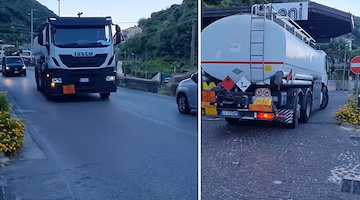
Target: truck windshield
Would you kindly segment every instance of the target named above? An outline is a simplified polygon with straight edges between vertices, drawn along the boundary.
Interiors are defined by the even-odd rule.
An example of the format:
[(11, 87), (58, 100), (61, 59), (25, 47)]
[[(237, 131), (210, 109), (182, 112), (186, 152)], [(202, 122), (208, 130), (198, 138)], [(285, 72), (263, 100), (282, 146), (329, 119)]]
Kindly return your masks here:
[(102, 27), (78, 28), (52, 28), (53, 42), (55, 46), (62, 47), (99, 47), (111, 45), (110, 26)]

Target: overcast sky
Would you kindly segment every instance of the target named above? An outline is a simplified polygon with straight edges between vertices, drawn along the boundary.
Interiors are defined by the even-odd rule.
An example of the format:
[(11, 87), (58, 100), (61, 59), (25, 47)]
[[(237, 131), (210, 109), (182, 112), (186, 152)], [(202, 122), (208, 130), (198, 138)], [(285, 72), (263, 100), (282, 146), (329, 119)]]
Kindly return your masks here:
[(311, 1), (316, 2), (327, 6), (341, 10), (345, 12), (349, 12), (356, 16), (360, 17), (360, 1), (358, 0), (313, 0)]
[[(82, 16), (87, 17), (100, 17), (111, 16), (113, 20), (113, 23), (119, 24), (123, 30), (124, 29), (136, 25), (137, 21), (141, 18), (150, 18), (151, 13), (165, 9), (169, 7), (174, 4), (181, 4), (183, 0), (60, 0), (60, 16), (77, 16), (77, 12), (83, 12)], [(58, 14), (58, 0), (36, 0), (47, 7), (51, 10), (56, 14)]]

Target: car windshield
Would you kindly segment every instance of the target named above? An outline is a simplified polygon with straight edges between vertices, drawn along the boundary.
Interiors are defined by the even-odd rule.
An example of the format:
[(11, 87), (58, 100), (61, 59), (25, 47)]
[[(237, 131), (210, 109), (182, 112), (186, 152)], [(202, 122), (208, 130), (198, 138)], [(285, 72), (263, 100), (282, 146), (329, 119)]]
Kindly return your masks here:
[(6, 58), (6, 63), (9, 64), (22, 64), (23, 63), (21, 59), (22, 58)]
[(80, 28), (52, 28), (53, 42), (55, 46), (62, 47), (92, 47), (107, 46), (111, 44), (110, 26), (103, 27)]

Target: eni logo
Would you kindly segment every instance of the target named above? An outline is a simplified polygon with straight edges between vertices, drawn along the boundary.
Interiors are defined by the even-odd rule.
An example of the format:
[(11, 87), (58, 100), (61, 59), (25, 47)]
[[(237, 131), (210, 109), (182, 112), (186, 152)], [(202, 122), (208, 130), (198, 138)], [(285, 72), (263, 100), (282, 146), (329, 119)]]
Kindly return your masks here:
[(74, 57), (90, 57), (94, 56), (94, 53), (92, 52), (75, 52), (74, 55)]

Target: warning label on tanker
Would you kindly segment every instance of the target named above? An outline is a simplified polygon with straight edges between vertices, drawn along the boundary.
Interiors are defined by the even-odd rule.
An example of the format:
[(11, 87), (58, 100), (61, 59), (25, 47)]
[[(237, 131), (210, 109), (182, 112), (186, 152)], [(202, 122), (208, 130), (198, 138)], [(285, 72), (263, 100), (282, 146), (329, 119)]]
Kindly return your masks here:
[(245, 92), (251, 84), (248, 80), (248, 78), (247, 80), (244, 76), (235, 84), (242, 90), (240, 91)]

